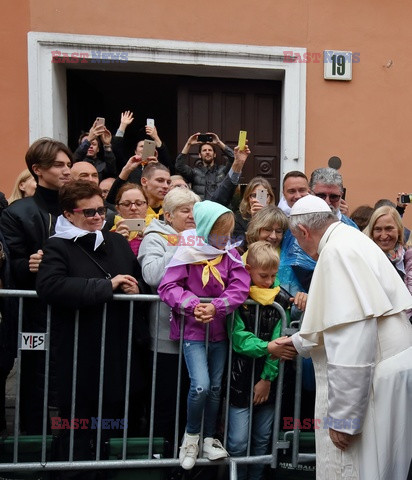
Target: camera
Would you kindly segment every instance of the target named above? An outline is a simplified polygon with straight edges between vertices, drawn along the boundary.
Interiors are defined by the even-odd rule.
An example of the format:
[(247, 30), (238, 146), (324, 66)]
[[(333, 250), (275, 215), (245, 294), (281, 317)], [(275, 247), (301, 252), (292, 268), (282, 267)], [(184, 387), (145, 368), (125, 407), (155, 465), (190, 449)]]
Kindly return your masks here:
[(204, 134), (200, 134), (197, 136), (197, 140), (200, 142), (206, 143), (207, 142), (211, 142), (213, 141), (213, 137), (212, 135)]
[(411, 203), (412, 199), (412, 194), (407, 194), (409, 195), (401, 195), (400, 198), (400, 203), (404, 204), (409, 203)]

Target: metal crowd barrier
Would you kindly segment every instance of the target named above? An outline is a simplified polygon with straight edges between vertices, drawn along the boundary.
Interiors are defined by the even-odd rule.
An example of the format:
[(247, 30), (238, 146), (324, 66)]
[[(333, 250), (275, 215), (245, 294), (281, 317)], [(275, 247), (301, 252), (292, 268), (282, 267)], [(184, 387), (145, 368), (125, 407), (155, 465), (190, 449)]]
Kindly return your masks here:
[[(128, 425), (132, 338), (134, 310), (141, 302), (157, 302), (156, 331), (159, 332), (159, 309), (160, 301), (158, 295), (114, 295), (114, 302), (129, 302), (128, 334), (128, 342), (124, 412), (125, 427), (123, 433), (120, 459), (114, 460), (102, 459), (100, 455), (102, 436), (102, 426), (100, 421), (97, 428), (96, 458), (92, 460), (73, 460), (74, 440), (74, 429), (70, 430), (69, 461), (56, 461), (50, 458), (50, 437), (48, 433), (49, 411), (50, 333), (52, 307), (47, 306), (46, 332), (32, 332), (31, 349), (36, 350), (40, 347), (45, 353), (43, 417), (40, 460), (36, 461), (19, 461), (20, 438), (24, 438), (19, 430), (20, 420), (21, 367), (22, 350), (27, 347), (28, 336), (23, 337), (23, 326), (24, 298), (37, 298), (36, 291), (14, 290), (0, 290), (0, 297), (17, 297), (19, 306), (18, 313), (18, 333), (17, 368), (12, 460), (6, 462), (0, 457), (0, 472), (42, 472), (77, 470), (75, 471), (110, 469), (109, 470), (175, 467), (179, 467), (178, 450), (180, 445), (179, 424), (179, 410), (181, 391), (181, 375), (183, 360), (182, 347), (183, 335), (180, 340), (179, 367), (173, 453), (173, 458), (156, 458), (155, 438), (153, 434), (154, 422), (154, 406), (156, 391), (158, 341), (156, 337), (154, 350), (152, 380), (152, 391), (150, 403), (149, 433), (147, 439), (147, 454), (145, 459), (128, 459)], [(281, 409), (284, 374), (284, 361), (279, 363), (271, 452), (267, 455), (251, 456), (250, 451), (253, 415), (250, 415), (249, 435), (247, 457), (231, 457), (213, 462), (199, 457), (196, 462), (196, 466), (209, 466), (224, 465), (229, 466), (230, 480), (237, 480), (237, 466), (241, 464), (268, 464), (273, 468), (278, 467), (278, 451), (291, 448), (290, 435), (293, 435), (292, 463), (295, 467), (299, 461), (313, 460), (313, 456), (308, 457), (299, 453), (299, 430), (291, 431), (280, 440), (281, 428)], [(107, 305), (104, 305), (102, 319), (102, 340), (101, 344), (98, 413), (98, 418), (102, 418), (105, 350), (105, 338)], [(76, 384), (78, 335), (79, 331), (79, 310), (75, 318), (75, 339), (73, 347), (73, 374), (72, 387)], [(297, 361), (295, 408), (295, 418), (299, 418), (300, 398), (300, 388), (302, 369), (301, 362)], [(281, 315), (282, 335), (293, 333), (297, 328), (288, 327), (285, 312), (279, 304), (273, 303)], [(72, 388), (71, 409), (71, 420), (75, 418), (76, 389)], [(229, 337), (229, 345), (227, 378), (230, 379), (230, 369), (232, 357), (232, 343)], [(228, 379), (227, 385), (224, 411), (228, 412), (228, 404), (230, 384)], [(224, 446), (227, 439), (228, 415), (224, 415)], [(253, 393), (254, 379), (251, 378), (251, 399), (249, 408), (253, 409)], [(259, 305), (249, 299), (246, 304), (257, 305), (256, 315), (259, 316)], [(258, 331), (258, 322), (255, 322), (255, 335)], [(38, 345), (33, 345), (35, 338)], [(201, 301), (211, 301), (205, 298)]]

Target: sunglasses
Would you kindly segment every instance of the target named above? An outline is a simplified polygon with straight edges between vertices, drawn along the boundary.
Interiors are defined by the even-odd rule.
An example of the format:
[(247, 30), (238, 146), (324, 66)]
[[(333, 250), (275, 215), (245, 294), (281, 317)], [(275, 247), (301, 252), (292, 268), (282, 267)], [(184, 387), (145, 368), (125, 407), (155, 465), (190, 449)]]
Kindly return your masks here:
[(106, 215), (107, 209), (107, 207), (103, 206), (95, 209), (93, 208), (89, 208), (83, 209), (77, 208), (73, 209), (73, 212), (83, 212), (83, 213), (86, 218), (90, 218), (95, 216), (97, 214), (96, 213), (101, 216), (102, 216)]
[(123, 206), (127, 208), (131, 207), (133, 205), (137, 206), (135, 207), (140, 207), (148, 203), (145, 201), (137, 200), (134, 202), (129, 201), (125, 201), (117, 204), (119, 205), (117, 206)]
[(341, 195), (335, 194), (317, 193), (315, 193), (315, 196), (324, 200), (326, 200), (326, 199), (328, 196), (331, 202), (336, 202), (341, 199)]

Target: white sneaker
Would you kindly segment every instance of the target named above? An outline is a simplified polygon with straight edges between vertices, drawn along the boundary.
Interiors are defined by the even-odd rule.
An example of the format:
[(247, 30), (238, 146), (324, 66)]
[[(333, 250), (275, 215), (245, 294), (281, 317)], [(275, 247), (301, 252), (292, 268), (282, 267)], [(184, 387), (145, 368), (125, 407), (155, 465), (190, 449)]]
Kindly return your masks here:
[(204, 438), (203, 447), (203, 456), (211, 460), (216, 460), (222, 458), (228, 457), (229, 455), (219, 440), (210, 437)]
[(182, 444), (180, 448), (179, 457), (180, 464), (183, 469), (188, 470), (192, 469), (195, 464), (199, 451), (198, 442), (199, 444), (199, 434), (191, 435), (185, 432)]

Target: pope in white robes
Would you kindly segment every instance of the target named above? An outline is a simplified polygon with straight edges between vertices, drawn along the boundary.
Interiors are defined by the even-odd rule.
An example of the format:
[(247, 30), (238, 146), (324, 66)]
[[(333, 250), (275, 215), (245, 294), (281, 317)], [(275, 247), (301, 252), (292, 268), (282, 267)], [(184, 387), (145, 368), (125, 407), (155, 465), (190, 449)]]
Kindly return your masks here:
[(394, 268), (380, 248), (363, 233), (338, 221), (324, 201), (310, 194), (297, 201), (291, 211), (291, 228), (301, 247), (317, 261), (308, 296), (308, 300), (300, 332), (287, 339), (275, 341), (287, 344), (292, 342), (299, 354), (312, 357), (316, 376), (316, 395), (315, 418), (320, 419), (320, 428), (315, 431), (317, 479), (378, 480), (406, 480), (412, 455), (412, 327), (404, 311), (412, 306), (412, 297)]

